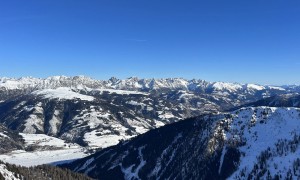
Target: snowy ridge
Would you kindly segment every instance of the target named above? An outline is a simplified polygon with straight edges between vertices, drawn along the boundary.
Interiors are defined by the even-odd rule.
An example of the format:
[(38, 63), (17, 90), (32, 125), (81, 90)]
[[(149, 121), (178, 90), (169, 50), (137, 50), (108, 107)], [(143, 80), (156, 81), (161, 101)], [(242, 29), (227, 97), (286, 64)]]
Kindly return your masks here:
[(0, 164), (0, 176), (2, 175), (5, 179), (6, 180), (20, 180), (19, 178), (15, 177), (15, 173), (8, 170), (5, 164), (1, 164), (1, 161)]
[(0, 89), (1, 87), (8, 90), (19, 89), (36, 89), (34, 90), (43, 89), (54, 89), (60, 87), (75, 87), (79, 88), (83, 86), (91, 87), (96, 86), (101, 86), (101, 81), (94, 80), (88, 77), (82, 76), (67, 77), (65, 76), (54, 76), (43, 79), (39, 78), (27, 77), (23, 77), (18, 79), (12, 78), (0, 78)]
[(98, 178), (103, 177), (103, 179), (119, 178), (130, 179), (249, 179), (277, 179), (300, 179), (300, 109), (296, 108), (260, 107), (247, 107), (228, 113), (212, 115), (206, 115), (179, 122), (150, 131), (131, 140), (103, 150), (96, 153), (83, 159), (75, 161), (69, 164), (65, 166), (79, 172), (84, 172), (94, 178)]
[[(264, 178), (278, 176), (287, 178), (288, 171), (294, 169), (294, 163), (296, 163), (297, 159), (296, 157), (300, 157), (300, 145), (298, 141), (300, 140), (300, 109), (296, 108), (286, 108), (264, 107), (258, 107), (256, 108), (243, 108), (233, 113), (232, 117), (221, 120), (216, 132), (217, 135), (222, 130), (226, 146), (224, 146), (222, 153), (219, 172), (220, 172), (224, 157), (225, 152), (227, 147), (238, 145), (239, 152), (242, 154), (237, 171), (229, 179), (238, 179), (244, 176), (259, 176), (259, 172), (263, 173), (263, 172), (254, 169), (261, 164), (262, 155), (266, 164), (264, 168), (268, 170), (268, 174), (264, 171)], [(291, 158), (282, 157), (282, 153), (278, 153), (278, 148), (284, 148), (286, 152)], [(280, 142), (286, 142), (286, 146), (279, 147)], [(293, 150), (286, 148), (292, 143)], [(299, 177), (300, 173), (293, 176)], [(224, 129), (224, 124), (226, 124)], [(263, 154), (268, 154), (267, 156)]]
[(13, 78), (0, 78), (0, 89), (10, 90), (19, 89), (37, 90), (48, 89), (55, 89), (61, 87), (66, 87), (78, 89), (86, 88), (101, 89), (129, 90), (134, 90), (141, 91), (163, 89), (177, 89), (193, 91), (198, 90), (203, 90), (205, 91), (211, 89), (215, 91), (226, 91), (230, 92), (247, 91), (259, 91), (267, 89), (275, 89), (280, 91), (284, 91), (288, 89), (297, 89), (297, 86), (281, 86), (264, 86), (253, 84), (240, 84), (236, 83), (216, 82), (210, 82), (202, 80), (188, 80), (181, 78), (152, 79), (140, 79), (136, 77), (120, 80), (122, 79), (112, 78), (108, 80), (98, 80), (90, 78), (91, 77), (81, 76), (68, 77), (66, 76), (54, 76), (43, 79), (30, 77), (25, 77), (17, 79)]

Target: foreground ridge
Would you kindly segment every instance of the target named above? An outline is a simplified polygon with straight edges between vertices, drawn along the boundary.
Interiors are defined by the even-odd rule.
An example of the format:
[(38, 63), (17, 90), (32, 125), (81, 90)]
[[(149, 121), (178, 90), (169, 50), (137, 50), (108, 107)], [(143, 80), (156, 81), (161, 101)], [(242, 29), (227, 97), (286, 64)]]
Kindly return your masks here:
[(300, 136), (299, 132), (300, 124), (300, 108), (253, 107), (248, 108), (244, 108), (228, 113), (216, 115), (206, 115), (196, 118), (190, 119), (169, 125), (150, 131), (131, 140), (103, 150), (83, 159), (64, 165), (74, 171), (84, 173), (96, 179), (191, 179), (223, 179), (228, 178), (232, 179), (263, 178), (296, 179), (300, 177), (300, 161), (299, 157), (300, 149)]

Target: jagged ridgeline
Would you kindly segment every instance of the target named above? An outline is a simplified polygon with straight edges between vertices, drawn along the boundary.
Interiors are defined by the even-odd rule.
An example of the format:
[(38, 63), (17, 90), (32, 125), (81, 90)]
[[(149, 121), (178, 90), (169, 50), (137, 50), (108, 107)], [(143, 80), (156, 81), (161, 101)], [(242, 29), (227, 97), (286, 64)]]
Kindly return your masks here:
[(156, 128), (191, 117), (198, 116), (202, 114), (214, 112), (220, 112), (273, 95), (290, 93), (291, 92), (299, 92), (300, 87), (296, 86), (275, 87), (273, 86), (263, 86), (252, 84), (244, 84), (217, 82), (209, 82), (202, 80), (187, 80), (180, 78), (156, 79), (145, 79), (131, 78), (122, 80), (113, 78), (106, 81), (102, 80), (97, 80), (82, 76), (69, 77), (61, 76), (56, 76), (44, 79), (34, 78), (22, 78), (18, 79), (8, 78), (0, 78), (0, 123), (11, 129), (24, 133), (46, 134), (60, 138), (69, 142), (77, 143), (83, 146), (95, 148), (104, 148), (118, 143), (119, 140), (128, 139), (140, 134), (144, 133), (151, 129)]
[(76, 172), (84, 173), (95, 179), (212, 179), (300, 179), (300, 109), (296, 108), (254, 107), (249, 108), (243, 108), (230, 113), (214, 115), (205, 115), (195, 118), (185, 120), (150, 131), (131, 140), (103, 150), (95, 154), (68, 164), (62, 165)]
[[(299, 178), (299, 113), (300, 101), (299, 94), (300, 90), (299, 86), (263, 86), (252, 84), (244, 84), (217, 82), (209, 82), (201, 80), (187, 80), (179, 78), (159, 79), (145, 79), (131, 78), (123, 80), (113, 78), (107, 81), (97, 80), (81, 76), (71, 77), (57, 76), (44, 79), (32, 78), (0, 78), (0, 151), (2, 159), (13, 163), (20, 159), (24, 160), (23, 165), (65, 162), (87, 156), (64, 166), (74, 171), (86, 174), (95, 179), (243, 179), (251, 178), (262, 179), (295, 179)], [(24, 159), (24, 156), (41, 151), (45, 152), (40, 156), (35, 156)], [(91, 152), (99, 151), (95, 154), (88, 156)], [(43, 157), (39, 163), (38, 157)], [(5, 165), (0, 168), (7, 169)]]
[(82, 174), (72, 172), (72, 171), (66, 169), (62, 169), (57, 167), (46, 165), (37, 166), (33, 167), (26, 167), (18, 166), (6, 163), (0, 161), (0, 180), (50, 180), (48, 179), (57, 180), (90, 180), (92, 179)]

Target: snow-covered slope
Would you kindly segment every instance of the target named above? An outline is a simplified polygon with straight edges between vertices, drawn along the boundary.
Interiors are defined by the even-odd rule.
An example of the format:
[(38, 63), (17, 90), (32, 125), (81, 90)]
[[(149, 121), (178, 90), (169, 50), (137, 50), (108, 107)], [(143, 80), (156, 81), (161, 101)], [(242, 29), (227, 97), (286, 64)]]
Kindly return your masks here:
[(81, 89), (65, 88), (37, 90), (31, 93), (14, 98), (10, 98), (4, 102), (0, 103), (0, 122), (10, 128), (23, 133), (35, 134), (47, 134), (85, 146), (92, 148), (104, 148), (116, 144), (121, 140), (128, 139), (139, 134), (144, 133), (151, 129), (155, 128), (190, 117), (197, 116), (204, 113), (215, 112), (221, 111), (227, 107), (232, 107), (236, 104), (242, 103), (238, 99), (225, 97), (218, 95), (214, 95), (200, 94), (195, 92), (180, 90), (176, 91), (170, 90), (165, 90), (161, 92), (144, 92), (129, 90), (98, 89), (85, 88)]
[(222, 120), (217, 126), (215, 133), (220, 133), (220, 128), (223, 129), (223, 135), (226, 146), (222, 147), (224, 152), (233, 145), (237, 144), (239, 145), (238, 149), (241, 154), (238, 169), (231, 176), (232, 179), (238, 179), (244, 175), (253, 177), (257, 177), (265, 179), (269, 177), (275, 178), (275, 176), (287, 178), (291, 176), (294, 178), (300, 178), (300, 165), (295, 172), (295, 163), (300, 160), (300, 109), (294, 108), (278, 108), (263, 107), (259, 108), (244, 108), (235, 112), (235, 113), (239, 115), (235, 115), (231, 118)]
[(254, 107), (247, 107), (229, 113), (214, 115), (207, 115), (182, 121), (150, 131), (131, 140), (103, 150), (85, 158), (65, 165), (63, 165), (75, 171), (85, 173), (94, 178), (100, 179), (226, 179), (265, 179), (269, 178), (290, 179), (300, 179), (300, 109), (296, 108)]
[(1, 180), (1, 176), (6, 180), (21, 180), (21, 179), (15, 176), (15, 172), (12, 172), (8, 170), (6, 165), (5, 164), (0, 162), (0, 178)]

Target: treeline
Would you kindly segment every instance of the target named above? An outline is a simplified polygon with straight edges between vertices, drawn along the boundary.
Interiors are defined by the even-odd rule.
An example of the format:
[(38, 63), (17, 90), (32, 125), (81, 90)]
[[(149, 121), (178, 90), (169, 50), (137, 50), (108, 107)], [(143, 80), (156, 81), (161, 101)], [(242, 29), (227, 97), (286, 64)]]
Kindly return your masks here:
[[(69, 180), (90, 180), (92, 179), (83, 174), (75, 173), (67, 169), (63, 169), (58, 167), (47, 165), (43, 165), (31, 167), (26, 167), (5, 163), (4, 163), (0, 161), (0, 164), (5, 164), (8, 171), (12, 172), (16, 178), (18, 178), (22, 180)], [(5, 180), (5, 179), (1, 173), (0, 174), (0, 180)]]

